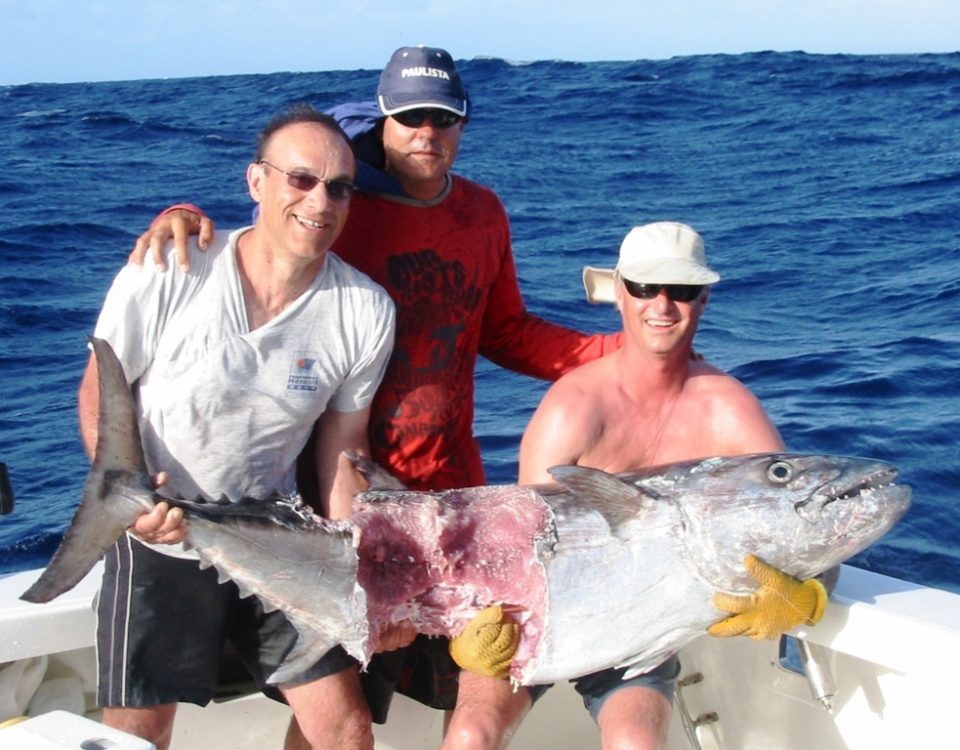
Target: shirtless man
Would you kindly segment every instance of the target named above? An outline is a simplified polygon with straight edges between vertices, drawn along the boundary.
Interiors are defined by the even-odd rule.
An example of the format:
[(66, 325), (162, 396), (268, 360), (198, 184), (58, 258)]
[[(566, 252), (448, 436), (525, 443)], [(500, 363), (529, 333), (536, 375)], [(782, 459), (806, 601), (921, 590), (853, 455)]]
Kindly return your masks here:
[[(623, 348), (566, 374), (549, 389), (524, 433), (520, 454), (521, 483), (551, 482), (547, 469), (558, 464), (574, 464), (616, 472), (705, 457), (780, 451), (785, 445), (757, 399), (739, 381), (705, 362), (691, 357), (693, 338), (718, 274), (707, 266), (702, 239), (690, 226), (671, 222), (659, 222), (632, 229), (623, 242), (616, 270), (586, 268), (583, 279), (591, 302), (615, 302), (623, 320)], [(602, 748), (655, 749), (665, 744), (675, 677), (680, 669), (675, 657), (645, 675), (623, 682), (623, 670), (609, 669), (574, 681), (600, 728)], [(813, 623), (822, 615), (827, 593), (818, 581), (785, 581), (784, 606), (734, 615), (709, 630), (716, 636), (743, 634), (773, 638), (801, 622)], [(718, 596), (714, 603), (730, 612), (741, 612), (753, 598)], [(768, 569), (761, 561), (754, 570), (762, 579)]]

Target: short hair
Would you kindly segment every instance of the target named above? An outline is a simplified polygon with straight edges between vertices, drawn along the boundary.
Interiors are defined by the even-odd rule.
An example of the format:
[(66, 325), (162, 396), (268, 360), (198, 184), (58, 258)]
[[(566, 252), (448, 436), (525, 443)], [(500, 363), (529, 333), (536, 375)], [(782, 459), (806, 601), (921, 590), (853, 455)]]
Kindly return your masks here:
[(336, 119), (328, 114), (319, 111), (306, 103), (297, 103), (292, 105), (285, 111), (272, 117), (259, 133), (257, 137), (257, 146), (255, 161), (260, 162), (265, 157), (265, 153), (274, 135), (279, 131), (287, 126), (304, 123), (316, 125), (338, 135), (348, 147), (351, 153), (355, 156), (355, 150), (354, 145), (339, 124)]

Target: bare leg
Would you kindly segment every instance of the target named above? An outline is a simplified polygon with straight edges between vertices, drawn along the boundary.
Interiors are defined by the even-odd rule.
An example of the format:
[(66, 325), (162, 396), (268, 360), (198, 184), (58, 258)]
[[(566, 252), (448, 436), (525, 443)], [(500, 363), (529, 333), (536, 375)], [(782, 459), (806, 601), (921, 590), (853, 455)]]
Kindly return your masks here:
[(324, 750), (331, 747), (340, 750), (372, 750), (374, 745), (370, 713), (360, 688), (357, 668), (351, 668), (303, 685), (283, 689), (283, 693), (294, 713), (289, 726), (285, 742), (285, 750)]
[(151, 742), (160, 750), (168, 750), (170, 744), (176, 708), (176, 703), (162, 705), (143, 708), (123, 707), (105, 707), (102, 712), (102, 723), (108, 726), (142, 738)]
[(598, 719), (601, 735), (601, 750), (660, 750), (665, 747), (672, 705), (663, 695), (654, 689), (643, 687), (627, 687), (614, 692), (603, 704)]
[(514, 692), (510, 682), (464, 671), (460, 674), (457, 704), (452, 714), (448, 718), (441, 750), (496, 750), (506, 748), (532, 704), (529, 693), (524, 687)]

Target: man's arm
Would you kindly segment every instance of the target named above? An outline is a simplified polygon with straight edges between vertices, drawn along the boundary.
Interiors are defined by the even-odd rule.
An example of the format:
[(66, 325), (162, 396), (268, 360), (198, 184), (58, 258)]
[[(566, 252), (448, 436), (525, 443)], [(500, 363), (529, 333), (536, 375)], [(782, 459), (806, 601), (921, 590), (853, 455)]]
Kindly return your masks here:
[(498, 261), (498, 269), (485, 306), (479, 345), (479, 353), (499, 366), (525, 375), (554, 381), (573, 368), (618, 349), (621, 345), (622, 333), (589, 335), (546, 320), (529, 312), (526, 308), (519, 286), (514, 255), (512, 250), (508, 220), (502, 205), (491, 201), (487, 209), (490, 231), (486, 236), (491, 246), (481, 250), (485, 253), (493, 253)]
[(82, 443), (89, 460), (94, 460), (98, 435), (99, 392), (99, 381), (97, 364), (95, 356), (92, 352), (82, 377), (78, 395), (78, 416)]
[(192, 204), (177, 204), (167, 208), (155, 217), (148, 229), (138, 237), (133, 250), (128, 258), (128, 262), (141, 265), (149, 252), (159, 267), (166, 270), (166, 255), (164, 251), (168, 242), (173, 238), (177, 263), (185, 269), (189, 270), (188, 239), (190, 235), (198, 235), (198, 245), (201, 250), (207, 250), (214, 236), (214, 222), (198, 207)]
[(594, 432), (596, 427), (583, 417), (594, 412), (584, 407), (588, 395), (570, 385), (568, 381), (562, 381), (555, 384), (548, 390), (527, 426), (522, 437), (519, 456), (519, 484), (549, 483), (554, 481), (548, 472), (549, 468), (559, 465), (577, 464)]
[(709, 453), (720, 456), (730, 456), (784, 451), (785, 445), (779, 432), (754, 394), (734, 378), (724, 375), (722, 380), (716, 382), (721, 385), (711, 399), (709, 432), (713, 444)]
[(370, 411), (369, 407), (362, 410), (351, 412), (340, 412), (329, 409), (319, 418), (314, 456), (320, 499), (320, 511), (323, 516), (333, 519), (346, 518), (351, 514), (353, 496), (366, 487), (363, 479), (348, 463), (339, 461), (343, 451), (353, 451), (369, 456), (369, 445), (367, 432)]

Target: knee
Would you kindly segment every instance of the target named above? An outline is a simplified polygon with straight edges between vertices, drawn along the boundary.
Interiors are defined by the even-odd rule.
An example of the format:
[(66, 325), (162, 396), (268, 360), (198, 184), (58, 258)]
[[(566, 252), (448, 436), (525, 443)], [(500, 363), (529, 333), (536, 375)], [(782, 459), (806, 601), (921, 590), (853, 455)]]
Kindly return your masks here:
[(171, 743), (176, 704), (168, 704), (159, 706), (143, 708), (109, 707), (103, 709), (101, 719), (104, 724), (150, 741), (161, 750), (169, 747)]
[(645, 720), (641, 718), (611, 726), (601, 726), (601, 750), (662, 750), (666, 747), (667, 733), (669, 718), (665, 720), (654, 720), (650, 717)]
[(492, 750), (499, 747), (499, 740), (498, 733), (494, 731), (492, 727), (486, 727), (473, 722), (468, 722), (456, 727), (451, 727), (445, 736), (442, 750)]
[(602, 750), (661, 750), (664, 746), (657, 735), (643, 729), (635, 728), (631, 731), (602, 734), (601, 745)]
[(493, 714), (475, 714), (458, 716), (456, 711), (445, 734), (442, 750), (495, 750), (508, 746), (511, 732), (508, 726)]
[(292, 722), (285, 750), (325, 750), (330, 747), (345, 750), (374, 750), (374, 740), (371, 719), (369, 711), (357, 708), (348, 712), (335, 712), (324, 715), (313, 715), (309, 719), (303, 718)]
[(525, 688), (515, 692), (506, 682), (465, 672), (461, 674), (457, 705), (451, 717), (445, 733), (442, 750), (496, 750), (506, 748), (532, 704), (531, 696)]

